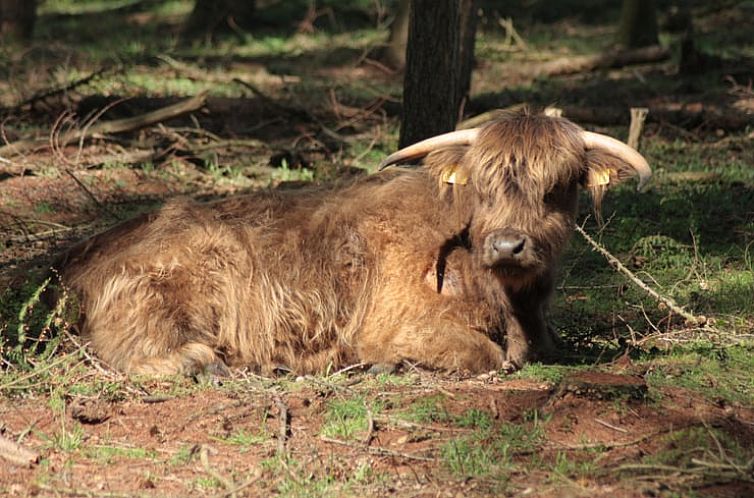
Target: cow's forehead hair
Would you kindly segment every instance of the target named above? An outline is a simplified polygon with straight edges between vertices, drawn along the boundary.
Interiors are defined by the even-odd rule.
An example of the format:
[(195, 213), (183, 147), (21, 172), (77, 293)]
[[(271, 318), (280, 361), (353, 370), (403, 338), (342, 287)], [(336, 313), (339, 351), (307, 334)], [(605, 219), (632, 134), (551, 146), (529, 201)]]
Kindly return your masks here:
[(564, 119), (540, 115), (533, 115), (524, 112), (491, 122), (482, 129), (476, 142), (468, 151), (465, 159), (475, 185), (482, 195), (496, 196), (514, 191), (537, 200), (559, 185), (566, 185), (583, 174), (585, 167), (585, 150), (580, 127)]

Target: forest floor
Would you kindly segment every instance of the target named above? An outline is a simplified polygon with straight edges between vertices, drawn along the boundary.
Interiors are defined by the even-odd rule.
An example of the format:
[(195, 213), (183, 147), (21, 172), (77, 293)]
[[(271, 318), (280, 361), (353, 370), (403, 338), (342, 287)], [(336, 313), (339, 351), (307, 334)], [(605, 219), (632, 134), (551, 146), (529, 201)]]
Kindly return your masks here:
[[(260, 189), (290, 188), (373, 172), (380, 159), (396, 149), (402, 76), (379, 63), (377, 53), (387, 34), (379, 2), (355, 1), (350, 11), (326, 0), (313, 24), (299, 23), (307, 2), (271, 2), (259, 10), (263, 27), (253, 34), (238, 31), (213, 42), (178, 44), (176, 38), (191, 1), (113, 2), (49, 0), (41, 6), (36, 42), (23, 50), (0, 49), (0, 134), (15, 149), (0, 148), (0, 455), (0, 494), (6, 496), (601, 496), (754, 496), (754, 37), (754, 7), (751, 2), (693, 3), (696, 48), (703, 54), (696, 68), (679, 71), (681, 32), (672, 30), (674, 17), (661, 16), (661, 40), (671, 53), (658, 61), (563, 74), (552, 69), (566, 60), (603, 53), (611, 47), (620, 2), (588, 19), (577, 16), (585, 2), (558, 2), (564, 12), (539, 12), (537, 2), (511, 2), (512, 12), (485, 10), (477, 44), (477, 62), (466, 116), (522, 103), (557, 106), (582, 126), (625, 139), (630, 106), (650, 108), (641, 148), (656, 173), (649, 190), (638, 195), (631, 184), (610, 191), (603, 206), (604, 226), (598, 228), (585, 203), (578, 222), (643, 282), (706, 321), (690, 324), (617, 272), (577, 234), (563, 260), (550, 318), (564, 340), (562, 359), (554, 364), (531, 364), (514, 374), (452, 375), (403, 365), (397, 373), (372, 375), (361, 366), (320, 375), (263, 377), (237, 370), (226, 379), (128, 377), (105, 368), (66, 329), (67, 316), (40, 303), (50, 258), (79, 240), (177, 196), (212, 199)], [(114, 133), (96, 126), (192, 101), (202, 95), (195, 110), (145, 126)], [(511, 15), (520, 39), (504, 28)]]

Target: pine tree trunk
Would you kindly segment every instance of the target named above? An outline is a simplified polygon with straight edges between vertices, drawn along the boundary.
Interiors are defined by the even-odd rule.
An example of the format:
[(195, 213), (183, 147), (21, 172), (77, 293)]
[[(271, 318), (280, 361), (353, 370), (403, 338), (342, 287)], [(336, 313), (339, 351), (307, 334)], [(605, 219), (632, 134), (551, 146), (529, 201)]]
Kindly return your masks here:
[(402, 119), (399, 146), (403, 147), (428, 137), (453, 130), (458, 119), (459, 105), (458, 83), (459, 79), (459, 0), (412, 0), (411, 3), (404, 83)]
[(390, 67), (397, 69), (401, 69), (405, 66), (406, 58), (406, 50), (408, 37), (409, 25), (410, 0), (399, 0), (396, 10), (395, 17), (390, 27), (390, 32), (387, 44), (384, 49), (382, 56), (383, 61)]
[(637, 48), (659, 44), (658, 31), (655, 0), (623, 0), (618, 36), (618, 43), (627, 48)]
[(36, 19), (36, 0), (0, 0), (0, 38), (8, 40), (19, 41), (25, 41), (30, 39), (33, 33), (34, 24)]
[(459, 72), (458, 86), (459, 98), (459, 105), (463, 107), (468, 98), (471, 85), (471, 76), (474, 63), (474, 52), (477, 26), (478, 14), (477, 0), (460, 0), (460, 19), (459, 23), (460, 27)]

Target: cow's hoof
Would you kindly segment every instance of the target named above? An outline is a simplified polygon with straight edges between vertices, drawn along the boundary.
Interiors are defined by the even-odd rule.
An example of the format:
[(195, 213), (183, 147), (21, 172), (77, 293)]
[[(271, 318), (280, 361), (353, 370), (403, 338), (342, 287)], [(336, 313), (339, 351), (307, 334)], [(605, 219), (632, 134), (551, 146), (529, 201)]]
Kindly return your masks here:
[(507, 360), (505, 361), (504, 361), (500, 370), (504, 373), (504, 374), (509, 375), (514, 373), (520, 369), (520, 367), (518, 366), (513, 362)]
[(225, 363), (221, 361), (216, 361), (206, 365), (199, 371), (194, 374), (194, 378), (198, 383), (211, 385), (217, 387), (222, 385), (222, 380), (230, 376), (230, 371)]
[(397, 369), (397, 364), (393, 363), (375, 363), (368, 369), (367, 373), (371, 375), (390, 374), (395, 373)]
[(294, 373), (293, 369), (292, 369), (286, 365), (280, 364), (276, 364), (272, 369), (272, 374), (276, 376), (284, 376), (289, 375)]

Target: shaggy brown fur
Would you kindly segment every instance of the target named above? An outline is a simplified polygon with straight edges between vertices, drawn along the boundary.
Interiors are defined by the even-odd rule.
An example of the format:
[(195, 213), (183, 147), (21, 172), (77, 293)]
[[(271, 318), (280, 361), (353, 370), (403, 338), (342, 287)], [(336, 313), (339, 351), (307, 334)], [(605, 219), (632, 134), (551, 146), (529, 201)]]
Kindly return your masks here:
[[(207, 204), (171, 202), (155, 213), (144, 215), (74, 247), (58, 264), (64, 285), (77, 294), (81, 307), (82, 332), (98, 355), (111, 366), (130, 373), (192, 373), (208, 367), (245, 366), (268, 372), (281, 364), (298, 372), (320, 371), (353, 362), (390, 363), (409, 360), (439, 369), (481, 371), (520, 365), (537, 354), (552, 354), (556, 343), (544, 320), (554, 265), (572, 230), (579, 182), (584, 182), (591, 168), (609, 168), (616, 179), (632, 171), (624, 162), (598, 151), (585, 151), (579, 128), (565, 119), (521, 112), (486, 125), (474, 146), (442, 149), (427, 156), (423, 168), (375, 174), (346, 187), (261, 193)], [(528, 252), (515, 265), (499, 263), (488, 251), (498, 234), (511, 232), (525, 234)], [(466, 183), (445, 183), (449, 167)]]

